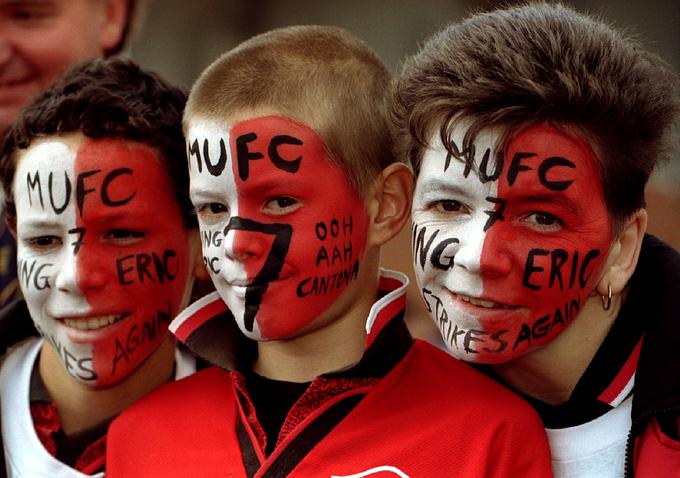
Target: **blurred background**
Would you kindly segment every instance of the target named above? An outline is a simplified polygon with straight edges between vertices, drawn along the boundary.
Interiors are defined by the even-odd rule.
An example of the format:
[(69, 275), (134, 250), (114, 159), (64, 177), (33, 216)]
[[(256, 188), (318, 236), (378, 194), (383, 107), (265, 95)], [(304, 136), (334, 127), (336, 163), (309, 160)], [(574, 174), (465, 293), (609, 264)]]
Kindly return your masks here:
[[(352, 32), (369, 44), (382, 58), (393, 72), (398, 72), (402, 59), (415, 52), (424, 40), (449, 22), (460, 20), (474, 11), (487, 10), (517, 2), (458, 0), (345, 0), (341, 1), (289, 0), (152, 0), (146, 4), (146, 14), (131, 45), (130, 56), (144, 66), (157, 71), (170, 81), (188, 88), (203, 69), (221, 54), (253, 35), (278, 27), (296, 24), (328, 24), (340, 26)], [(636, 36), (648, 50), (655, 52), (671, 64), (676, 72), (680, 72), (680, 0), (568, 0), (562, 2), (585, 12), (598, 14), (607, 22)], [(680, 157), (676, 156), (672, 162), (655, 173), (648, 188), (647, 197), (650, 219), (649, 230), (680, 250)], [(408, 322), (413, 334), (437, 342), (438, 335), (422, 306), (416, 287), (412, 284), (409, 294)], [(387, 267), (410, 272), (410, 226), (383, 251), (383, 263)]]

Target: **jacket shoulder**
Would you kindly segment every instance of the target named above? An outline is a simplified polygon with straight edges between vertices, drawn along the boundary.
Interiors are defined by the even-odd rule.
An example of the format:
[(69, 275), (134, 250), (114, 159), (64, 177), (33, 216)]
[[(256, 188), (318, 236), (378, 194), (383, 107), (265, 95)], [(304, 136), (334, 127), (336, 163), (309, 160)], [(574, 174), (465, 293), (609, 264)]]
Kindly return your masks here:
[(527, 418), (534, 423), (541, 423), (536, 413), (530, 404), (509, 389), (474, 368), (469, 364), (426, 342), (416, 340), (415, 346), (414, 366), (418, 369), (422, 379), (430, 383), (436, 383), (436, 389), (429, 392), (441, 396), (446, 395), (459, 404), (469, 403), (480, 409), (498, 410), (496, 413), (489, 413), (489, 419), (497, 418), (505, 420), (512, 416), (518, 416), (523, 419)]
[(145, 396), (133, 404), (113, 420), (109, 429), (108, 444), (115, 443), (120, 436), (123, 440), (129, 440), (131, 436), (141, 440), (156, 439), (162, 442), (168, 434), (186, 432), (186, 425), (199, 426), (200, 418), (207, 418), (223, 412), (230, 404), (229, 397), (233, 397), (231, 390), (231, 378), (226, 371), (214, 367), (210, 367), (187, 377), (164, 385)]

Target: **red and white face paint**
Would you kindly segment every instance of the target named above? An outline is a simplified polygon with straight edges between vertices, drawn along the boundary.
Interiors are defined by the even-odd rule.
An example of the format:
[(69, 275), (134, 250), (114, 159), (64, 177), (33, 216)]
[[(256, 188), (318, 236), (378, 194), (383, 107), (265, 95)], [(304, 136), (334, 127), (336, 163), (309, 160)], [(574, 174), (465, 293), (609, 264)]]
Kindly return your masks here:
[(502, 363), (513, 359), (533, 348), (548, 343), (573, 321), (596, 285), (612, 241), (612, 226), (604, 200), (597, 160), (589, 146), (576, 136), (569, 136), (545, 124), (524, 129), (511, 140), (505, 153), (495, 153), (494, 146), (499, 137), (489, 132), (479, 135), (471, 151), (463, 151), (462, 140), (465, 130), (459, 126), (454, 129), (452, 141), (453, 156), (447, 153), (437, 135), (432, 140), (433, 147), (425, 152), (416, 185), (413, 209), (413, 256), (416, 276), (428, 309), (436, 322), (449, 349), (459, 359), (484, 363)]
[(193, 119), (188, 130), (188, 152), (191, 182), (190, 194), (199, 218), (205, 264), (219, 293), (231, 311), (244, 334), (255, 340), (277, 340), (293, 337), (327, 309), (357, 277), (366, 242), (367, 216), (362, 198), (352, 188), (343, 170), (329, 162), (323, 140), (311, 129), (286, 117), (267, 116), (236, 123), (228, 130), (212, 122)]
[(180, 207), (175, 198), (172, 182), (154, 151), (138, 144), (115, 139), (93, 140), (75, 134), (37, 141), (20, 156), (14, 182), (17, 219), (19, 280), (31, 315), (38, 329), (55, 350), (66, 370), (75, 380), (93, 387), (111, 386), (128, 377), (157, 347), (166, 336), (168, 324), (188, 298), (191, 262), (188, 230), (184, 224)]

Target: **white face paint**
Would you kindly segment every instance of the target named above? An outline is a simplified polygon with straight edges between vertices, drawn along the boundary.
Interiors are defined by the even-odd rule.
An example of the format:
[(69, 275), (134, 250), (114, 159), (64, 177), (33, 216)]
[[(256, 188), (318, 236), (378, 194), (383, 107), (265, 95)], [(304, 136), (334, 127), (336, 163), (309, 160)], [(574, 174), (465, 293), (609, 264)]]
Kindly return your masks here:
[(414, 226), (413, 237), (415, 274), (425, 302), (451, 352), (463, 360), (492, 363), (506, 362), (550, 341), (574, 319), (595, 285), (611, 242), (611, 226), (599, 178), (598, 162), (586, 142), (544, 124), (520, 130), (510, 141), (504, 154), (496, 152), (497, 133), (486, 131), (478, 136), (471, 151), (462, 151), (465, 128), (458, 125), (453, 130), (454, 155), (448, 154), (437, 133), (424, 154), (415, 188), (412, 213)]
[[(483, 284), (480, 272), (480, 260), (485, 233), (484, 227), (490, 217), (484, 212), (492, 206), (485, 198), (497, 195), (497, 182), (481, 183), (474, 171), (465, 177), (464, 172), (465, 164), (459, 160), (449, 156), (437, 133), (431, 140), (432, 146), (425, 151), (416, 183), (412, 208), (413, 229), (414, 266), (417, 281), (427, 305), (441, 331), (447, 345), (453, 354), (461, 358), (467, 358), (458, 345), (457, 330), (481, 330), (477, 314), (456, 300), (451, 300), (451, 295), (475, 298), (483, 297)], [(477, 151), (493, 150), (495, 137), (487, 132), (479, 136), (476, 142)], [(465, 128), (455, 128), (452, 137), (455, 144), (462, 145)], [(466, 215), (450, 215), (460, 208), (460, 202), (465, 202), (470, 212)], [(448, 267), (455, 260), (455, 266)]]
[(189, 126), (187, 136), (190, 179), (190, 195), (193, 206), (209, 208), (211, 214), (198, 214), (204, 263), (218, 292), (234, 316), (239, 327), (245, 335), (253, 339), (260, 338), (258, 322), (254, 322), (252, 331), (245, 327), (243, 319), (245, 310), (247, 274), (244, 264), (238, 260), (233, 248), (235, 231), (229, 231), (225, 238), (224, 231), (231, 217), (239, 215), (238, 195), (234, 177), (232, 173), (234, 169), (230, 132), (211, 121), (193, 120)]
[[(18, 273), (23, 294), (31, 316), (39, 332), (48, 339), (57, 351), (70, 374), (77, 380), (87, 383), (96, 377), (93, 366), (93, 347), (91, 343), (81, 340), (77, 331), (70, 331), (58, 318), (89, 316), (92, 309), (77, 284), (77, 261), (74, 247), (49, 248), (55, 238), (72, 237), (75, 242), (77, 234), (68, 233), (76, 226), (76, 201), (67, 199), (64, 184), (64, 171), (74, 171), (78, 143), (47, 140), (32, 146), (19, 162), (15, 176), (14, 192), (17, 214), (17, 240)], [(51, 195), (45, 188), (51, 173), (54, 185), (58, 183), (63, 186), (50, 188)], [(58, 216), (51, 205), (61, 208), (65, 203), (66, 207)]]
[(171, 180), (156, 152), (140, 144), (117, 139), (90, 140), (81, 134), (37, 140), (19, 157), (13, 187), (17, 214), (18, 258), (19, 279), (30, 314), (39, 330), (53, 348), (65, 369), (73, 378), (89, 386), (100, 387), (114, 385), (132, 374), (157, 348), (166, 337), (170, 320), (184, 305), (191, 284), (190, 277), (191, 258), (189, 232), (184, 222)]
[(220, 295), (231, 311), (244, 334), (255, 340), (281, 340), (296, 336), (325, 312), (358, 277), (366, 246), (368, 218), (362, 197), (354, 191), (343, 169), (330, 162), (322, 139), (315, 131), (303, 124), (282, 116), (261, 116), (237, 122), (226, 129), (206, 121), (193, 120), (188, 129), (188, 155), (190, 166), (190, 195), (198, 216), (202, 237), (204, 260)]

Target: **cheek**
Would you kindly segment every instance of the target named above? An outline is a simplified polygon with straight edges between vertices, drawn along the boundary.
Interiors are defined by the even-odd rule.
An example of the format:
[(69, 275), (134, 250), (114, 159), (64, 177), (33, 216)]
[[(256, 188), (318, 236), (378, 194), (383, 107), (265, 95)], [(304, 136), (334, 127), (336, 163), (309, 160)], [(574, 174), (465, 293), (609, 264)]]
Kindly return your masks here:
[[(360, 207), (347, 207), (340, 211), (325, 211), (313, 215), (314, 217), (298, 218), (290, 223), (293, 228), (293, 237), (285, 261), (287, 265), (295, 269), (296, 273), (286, 289), (274, 287), (265, 294), (258, 316), (258, 322), (263, 338), (270, 338), (290, 336), (310, 323), (332, 305), (336, 300), (358, 276), (366, 246), (367, 217), (362, 203)], [(281, 307), (297, 310), (295, 317), (284, 321), (279, 320)]]
[(169, 323), (179, 310), (189, 278), (188, 247), (177, 241), (169, 241), (165, 244), (149, 244), (134, 250), (126, 249), (124, 253), (84, 247), (79, 252), (79, 269), (88, 272), (82, 274), (79, 283), (85, 296), (97, 315), (126, 313), (130, 316), (122, 321), (120, 327), (112, 326), (112, 333), (92, 344), (93, 369), (97, 373), (99, 385), (115, 383), (132, 373), (145, 358), (149, 356), (166, 336)]
[(40, 305), (46, 301), (52, 291), (54, 283), (54, 278), (58, 265), (53, 257), (49, 257), (26, 254), (19, 245), (17, 256), (17, 278), (23, 295), (29, 305)]
[(425, 221), (413, 224), (411, 242), (412, 258), (416, 277), (421, 287), (424, 287), (439, 277), (447, 275), (462, 256), (460, 252), (467, 240), (460, 238), (459, 229), (433, 221)]
[(211, 227), (201, 226), (200, 231), (201, 236), (202, 258), (206, 269), (211, 276), (216, 276), (221, 272), (222, 268), (221, 262), (224, 256), (223, 249), (225, 240), (222, 227)]

